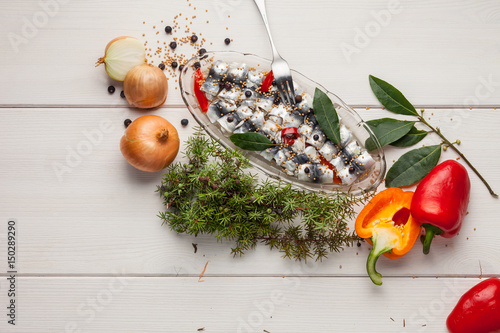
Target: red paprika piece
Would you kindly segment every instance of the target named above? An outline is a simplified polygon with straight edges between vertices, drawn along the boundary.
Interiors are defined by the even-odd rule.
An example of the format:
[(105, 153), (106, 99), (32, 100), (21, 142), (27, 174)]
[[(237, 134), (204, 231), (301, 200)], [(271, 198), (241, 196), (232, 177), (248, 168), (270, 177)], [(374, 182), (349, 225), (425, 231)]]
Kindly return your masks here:
[(203, 91), (201, 91), (201, 87), (205, 80), (200, 68), (198, 68), (194, 74), (194, 89), (195, 95), (198, 101), (200, 108), (202, 112), (207, 112), (208, 110), (209, 103)]
[(322, 154), (318, 153), (320, 164), (321, 164), (325, 166), (329, 169), (333, 171), (333, 182), (337, 184), (342, 184), (342, 180), (338, 175), (335, 167), (327, 160), (326, 160)]
[(286, 127), (288, 128), (284, 128), (281, 132), (281, 138), (284, 143), (289, 146), (292, 146), (297, 138), (299, 138), (300, 135), (297, 128), (295, 127)]
[(274, 80), (273, 72), (271, 70), (265, 77), (262, 83), (260, 88), (260, 92), (268, 92)]
[(440, 235), (446, 238), (454, 237), (460, 230), (463, 220), (467, 213), (467, 209), (470, 195), (470, 181), (466, 168), (459, 163), (453, 160), (447, 160), (434, 168), (421, 182), (417, 187), (414, 194), (411, 206), (411, 214), (414, 219), (424, 227), (426, 231), (425, 238), (422, 238), (423, 245), (423, 252), (428, 255), (434, 235)]
[(494, 332), (500, 330), (500, 280), (497, 278), (490, 278), (480, 283), (473, 287), (462, 296), (453, 310), (448, 317), (446, 323), (448, 330), (452, 333), (483, 333)]

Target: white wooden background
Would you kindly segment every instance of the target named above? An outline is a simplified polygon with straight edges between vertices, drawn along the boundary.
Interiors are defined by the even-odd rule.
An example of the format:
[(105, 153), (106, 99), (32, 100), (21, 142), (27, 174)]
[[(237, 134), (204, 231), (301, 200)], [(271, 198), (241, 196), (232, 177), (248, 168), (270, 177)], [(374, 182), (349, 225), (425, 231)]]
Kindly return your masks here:
[[(121, 85), (108, 79), (103, 68), (93, 68), (109, 39), (125, 34), (148, 40), (171, 41), (162, 30), (181, 11), (186, 16), (196, 15), (190, 30), (202, 33), (208, 50), (233, 50), (268, 57), (272, 56), (257, 9), (251, 0), (163, 1), (4, 0), (0, 2), (0, 265), (0, 332), (198, 332), (376, 332), (446, 332), (445, 319), (461, 294), (485, 277), (500, 275), (498, 199), (493, 199), (472, 172), (472, 191), (469, 212), (460, 235), (452, 239), (435, 238), (430, 255), (424, 256), (418, 243), (408, 255), (394, 262), (381, 257), (377, 268), (384, 276), (384, 286), (374, 286), (366, 276), (365, 263), (369, 247), (350, 248), (322, 262), (302, 264), (284, 259), (262, 246), (240, 258), (231, 258), (230, 243), (218, 243), (210, 237), (195, 238), (173, 233), (155, 216), (163, 206), (155, 191), (162, 172), (147, 174), (133, 169), (122, 158), (118, 145), (124, 129), (122, 120), (148, 114), (162, 115), (178, 128), (182, 141), (188, 138), (195, 123), (182, 103), (175, 79), (170, 78), (170, 94), (166, 104), (158, 110), (146, 112), (129, 108), (119, 96)], [(496, 107), (500, 105), (500, 2), (496, 0), (424, 0), (420, 1), (358, 0), (268, 0), (267, 8), (274, 36), (281, 53), (291, 66), (320, 83), (355, 107), (365, 120), (392, 115), (380, 109), (368, 86), (369, 73), (395, 84), (417, 107), (425, 107), (432, 123), (437, 124), (450, 139), (461, 138), (461, 148), (496, 190), (500, 191), (499, 119)], [(17, 220), (17, 246), (16, 326), (7, 324), (7, 220)], [(390, 148), (385, 151), (389, 165), (406, 150)], [(69, 166), (62, 175), (53, 168), (56, 164)], [(85, 146), (89, 153), (75, 157), (73, 152)], [(446, 151), (441, 160), (456, 158), (454, 152)], [(118, 88), (112, 96), (106, 91), (110, 83)], [(203, 283), (197, 279), (208, 260)], [(182, 117), (191, 120), (187, 128), (180, 127)], [(438, 143), (436, 136), (429, 136), (423, 143)], [(367, 29), (370, 36), (362, 40), (359, 33)], [(222, 42), (227, 36), (234, 40), (228, 47)], [(195, 255), (192, 243), (199, 244)]]

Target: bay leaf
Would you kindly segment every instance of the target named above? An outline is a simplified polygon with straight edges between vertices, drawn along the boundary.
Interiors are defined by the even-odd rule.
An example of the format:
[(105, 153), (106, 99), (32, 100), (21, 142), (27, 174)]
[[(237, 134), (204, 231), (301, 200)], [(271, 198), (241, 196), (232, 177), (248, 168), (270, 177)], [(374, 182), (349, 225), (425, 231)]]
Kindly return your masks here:
[(317, 88), (316, 87), (313, 101), (313, 105), (314, 113), (320, 127), (328, 138), (334, 143), (340, 146), (341, 145), (340, 130), (340, 125), (338, 115), (332, 102), (330, 98), (324, 92)]
[(404, 136), (400, 139), (390, 144), (391, 146), (400, 147), (408, 147), (414, 145), (419, 142), (424, 138), (427, 136), (428, 132), (424, 130), (419, 130), (415, 127), (412, 127), (410, 131)]
[(231, 135), (230, 140), (237, 146), (245, 150), (256, 151), (261, 151), (271, 147), (275, 145), (264, 135), (260, 133), (250, 132), (245, 133), (236, 133)]
[(417, 112), (414, 107), (399, 90), (387, 82), (371, 75), (370, 74), (369, 79), (370, 85), (373, 92), (382, 105), (388, 110), (395, 113), (404, 115), (419, 116)]
[[(379, 142), (382, 147), (386, 145), (390, 144), (400, 139), (406, 135), (414, 126), (415, 122), (413, 121), (406, 121), (398, 120), (390, 118), (383, 118), (381, 119), (372, 120), (366, 122), (373, 132), (377, 138)], [(366, 140), (365, 145), (369, 151), (373, 150), (377, 148), (375, 141), (371, 137)]]
[(385, 183), (385, 187), (400, 187), (412, 185), (425, 177), (438, 163), (441, 153), (441, 145), (433, 145), (412, 150), (402, 155), (392, 166), (387, 173)]

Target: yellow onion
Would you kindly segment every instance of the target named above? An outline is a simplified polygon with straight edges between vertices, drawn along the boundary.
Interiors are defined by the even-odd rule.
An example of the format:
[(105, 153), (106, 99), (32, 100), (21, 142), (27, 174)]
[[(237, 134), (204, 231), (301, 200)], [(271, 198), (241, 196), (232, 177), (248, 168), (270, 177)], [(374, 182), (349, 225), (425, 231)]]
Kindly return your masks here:
[(165, 119), (159, 116), (153, 115), (145, 115), (134, 120), (127, 128), (124, 135), (121, 139), (120, 148), (123, 155), (128, 162), (137, 169), (148, 172), (155, 172), (163, 169), (172, 163), (178, 152), (180, 143), (178, 133), (175, 127)]
[(96, 66), (98, 66), (103, 63), (105, 64), (105, 69), (109, 77), (118, 81), (123, 81), (130, 70), (139, 65), (146, 63), (145, 47), (143, 43), (134, 37), (122, 36), (114, 39), (108, 43), (105, 49), (105, 56), (98, 59)]
[(137, 66), (130, 70), (124, 80), (124, 93), (129, 104), (139, 108), (153, 108), (162, 105), (166, 100), (168, 92), (168, 80), (162, 70), (155, 66), (147, 64)]

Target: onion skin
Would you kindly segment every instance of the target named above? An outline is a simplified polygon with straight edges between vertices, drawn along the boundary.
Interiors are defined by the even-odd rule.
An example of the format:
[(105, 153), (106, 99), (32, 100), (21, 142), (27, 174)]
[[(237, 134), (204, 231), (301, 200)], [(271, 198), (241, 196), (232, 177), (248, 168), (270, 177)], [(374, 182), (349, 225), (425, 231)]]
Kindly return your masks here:
[(164, 118), (154, 115), (145, 115), (134, 120), (127, 128), (124, 135), (121, 139), (120, 146), (120, 150), (127, 161), (136, 168), (142, 171), (151, 172), (155, 172), (163, 169), (170, 165), (178, 154), (180, 142), (177, 130), (173, 125)]
[(142, 108), (146, 109), (153, 108), (160, 106), (165, 102), (168, 92), (168, 80), (162, 70), (155, 66), (148, 64), (137, 66), (128, 72), (124, 81), (124, 93), (129, 104), (130, 104), (138, 108)]

